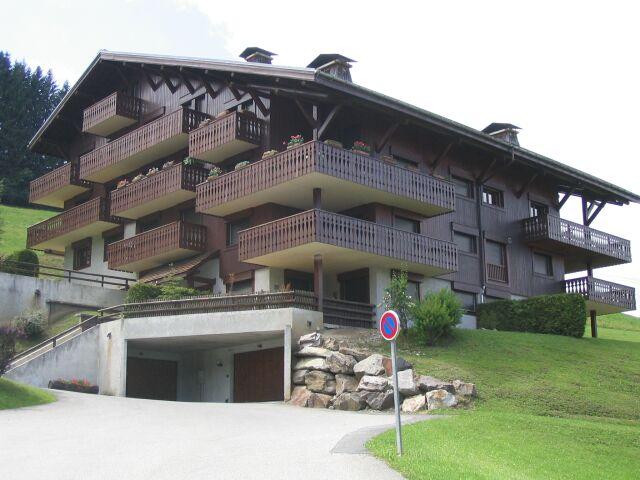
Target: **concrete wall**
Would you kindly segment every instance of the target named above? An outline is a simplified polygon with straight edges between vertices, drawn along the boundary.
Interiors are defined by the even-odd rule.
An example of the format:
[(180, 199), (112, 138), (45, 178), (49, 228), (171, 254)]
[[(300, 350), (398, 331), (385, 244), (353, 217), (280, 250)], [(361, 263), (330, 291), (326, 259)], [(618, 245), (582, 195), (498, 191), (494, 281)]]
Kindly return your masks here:
[(88, 306), (94, 308), (101, 308), (122, 304), (125, 295), (124, 291), (87, 285), (82, 285), (62, 280), (43, 279), (0, 272), (0, 296), (3, 300), (0, 304), (0, 324), (9, 322), (12, 318), (26, 310), (39, 309), (49, 314), (49, 303), (54, 302)]
[(99, 363), (98, 358), (99, 328), (94, 327), (46, 352), (30, 361), (11, 370), (5, 374), (6, 378), (23, 383), (39, 387), (47, 387), (49, 381), (59, 379), (70, 380), (74, 378), (88, 381), (93, 384), (98, 384)]

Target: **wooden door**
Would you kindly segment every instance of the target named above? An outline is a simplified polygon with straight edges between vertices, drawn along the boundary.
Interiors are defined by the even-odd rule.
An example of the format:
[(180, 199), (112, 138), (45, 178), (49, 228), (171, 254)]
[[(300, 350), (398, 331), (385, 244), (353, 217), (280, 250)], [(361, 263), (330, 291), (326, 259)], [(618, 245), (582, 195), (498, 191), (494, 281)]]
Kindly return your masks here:
[(134, 357), (127, 357), (126, 397), (162, 400), (177, 400), (177, 361), (162, 360)]
[(284, 347), (234, 354), (234, 402), (239, 403), (247, 402), (280, 401), (284, 399)]

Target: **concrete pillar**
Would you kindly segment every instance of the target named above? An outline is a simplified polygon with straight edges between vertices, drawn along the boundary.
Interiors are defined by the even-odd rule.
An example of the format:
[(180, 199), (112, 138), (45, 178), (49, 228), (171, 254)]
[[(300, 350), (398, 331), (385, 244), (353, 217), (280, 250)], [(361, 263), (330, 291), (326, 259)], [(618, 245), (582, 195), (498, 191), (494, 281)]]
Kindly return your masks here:
[(291, 373), (292, 367), (291, 363), (292, 359), (292, 334), (291, 325), (285, 325), (284, 330), (284, 400), (286, 401), (290, 400), (291, 396)]
[(597, 329), (597, 318), (596, 311), (591, 309), (590, 313), (591, 333), (592, 338), (597, 338), (598, 334)]
[(314, 292), (317, 297), (318, 303), (318, 311), (322, 312), (323, 310), (324, 287), (323, 268), (323, 259), (321, 254), (315, 254), (314, 257)]
[(313, 208), (316, 209), (322, 209), (322, 189), (320, 188), (314, 188), (313, 191)]

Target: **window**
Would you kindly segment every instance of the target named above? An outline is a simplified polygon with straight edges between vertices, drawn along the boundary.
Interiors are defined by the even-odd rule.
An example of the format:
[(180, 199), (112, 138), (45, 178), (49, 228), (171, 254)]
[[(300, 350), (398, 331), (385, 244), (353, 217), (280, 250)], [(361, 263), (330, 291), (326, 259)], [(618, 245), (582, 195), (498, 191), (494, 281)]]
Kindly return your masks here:
[(477, 244), (475, 236), (458, 232), (454, 232), (454, 240), (460, 252), (470, 253), (474, 254), (477, 253)]
[(246, 218), (236, 220), (228, 223), (227, 226), (227, 245), (229, 246), (237, 244), (238, 238), (238, 232), (242, 230), (246, 229), (250, 227), (250, 221), (249, 217), (244, 217)]
[(492, 241), (487, 241), (485, 250), (486, 262), (486, 275), (488, 280), (503, 283), (508, 283), (508, 271), (506, 259), (506, 247), (504, 244)]
[(418, 282), (409, 280), (407, 283), (406, 292), (407, 295), (415, 302), (419, 301), (421, 297), (420, 296), (420, 283)]
[(454, 185), (456, 195), (461, 197), (468, 198), (473, 198), (474, 194), (473, 183), (466, 179), (460, 177), (452, 176), (451, 181)]
[(464, 311), (467, 312), (475, 312), (476, 308), (476, 295), (473, 293), (458, 291), (454, 291), (454, 293), (460, 302)]
[(553, 264), (552, 257), (548, 255), (537, 253), (533, 253), (534, 269), (534, 273), (547, 276), (553, 276)]
[(547, 205), (537, 202), (532, 201), (530, 204), (530, 216), (533, 217), (537, 217), (543, 215), (545, 215), (549, 213), (549, 209)]
[(394, 226), (399, 229), (402, 230), (414, 233), (420, 233), (420, 222), (416, 220), (410, 219), (403, 217), (396, 216), (394, 219)]
[(253, 278), (226, 284), (227, 293), (237, 295), (245, 294), (249, 294), (253, 293), (254, 283)]
[(504, 201), (503, 192), (499, 190), (489, 187), (483, 187), (482, 199), (483, 203), (489, 205), (499, 207), (501, 208), (504, 207)]
[(73, 270), (79, 270), (87, 268), (91, 265), (91, 239), (87, 239), (76, 243), (73, 247)]

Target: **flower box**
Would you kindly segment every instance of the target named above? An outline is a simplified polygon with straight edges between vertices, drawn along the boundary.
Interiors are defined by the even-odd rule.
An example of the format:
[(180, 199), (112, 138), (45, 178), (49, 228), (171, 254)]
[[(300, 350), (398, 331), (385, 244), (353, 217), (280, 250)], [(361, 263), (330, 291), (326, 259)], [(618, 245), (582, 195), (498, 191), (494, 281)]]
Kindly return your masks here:
[(215, 166), (213, 167), (212, 167), (208, 174), (207, 181), (211, 181), (218, 177), (222, 173), (222, 169), (219, 167)]
[(48, 388), (53, 389), (60, 390), (77, 392), (81, 393), (98, 394), (100, 388), (96, 385), (93, 385), (86, 380), (81, 380), (73, 379), (69, 381), (67, 380), (58, 379), (58, 380), (49, 381)]
[(302, 135), (298, 134), (296, 135), (292, 135), (289, 140), (286, 144), (286, 148), (289, 149), (302, 144), (304, 143), (304, 138)]
[(366, 155), (370, 155), (371, 149), (369, 145), (362, 141), (355, 141), (353, 145), (352, 150), (353, 151), (360, 154)]
[(162, 166), (162, 170), (164, 170), (173, 166), (176, 163), (172, 160), (168, 161), (166, 161)]
[(264, 159), (271, 157), (278, 153), (278, 151), (273, 149), (272, 150), (268, 150), (263, 153), (261, 158)]
[(244, 161), (237, 163), (234, 168), (234, 170), (239, 170), (248, 166), (251, 163), (248, 161)]

